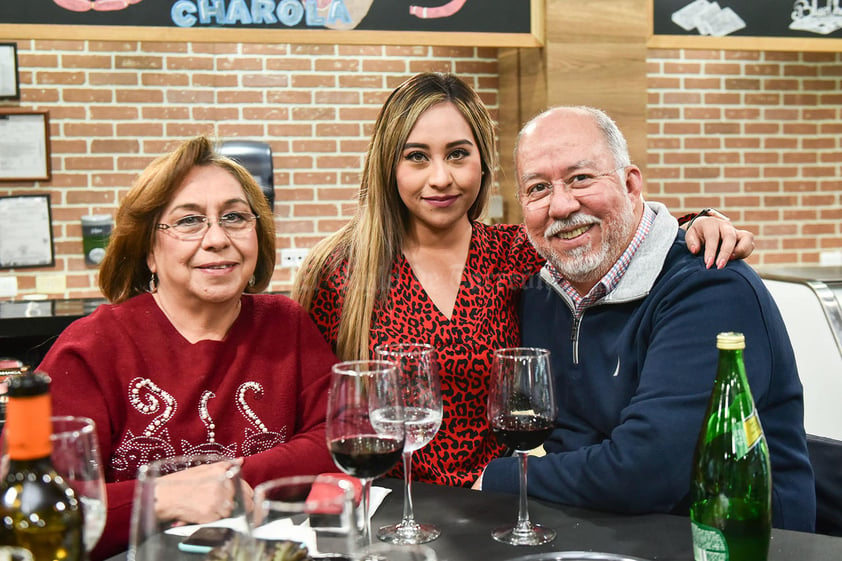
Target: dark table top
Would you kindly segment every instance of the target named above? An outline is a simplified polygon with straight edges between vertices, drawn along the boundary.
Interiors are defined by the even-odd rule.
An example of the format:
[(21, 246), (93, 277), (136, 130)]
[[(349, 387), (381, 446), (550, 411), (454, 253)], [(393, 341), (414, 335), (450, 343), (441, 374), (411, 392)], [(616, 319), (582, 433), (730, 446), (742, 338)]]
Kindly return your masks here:
[[(559, 535), (552, 543), (534, 547), (514, 547), (496, 542), (489, 536), (492, 528), (515, 523), (517, 515), (517, 497), (458, 488), (416, 483), (412, 485), (415, 519), (420, 522), (433, 522), (443, 530), (441, 536), (429, 544), (437, 553), (440, 561), (508, 561), (522, 556), (563, 551), (594, 551), (627, 555), (653, 561), (693, 561), (689, 518), (659, 514), (630, 516), (598, 512), (563, 506), (530, 499), (529, 510), (531, 520), (554, 528)], [(779, 530), (773, 530), (768, 561), (812, 561), (842, 559), (842, 539), (823, 535)], [(383, 479), (374, 484), (393, 489), (373, 517), (372, 528), (397, 522), (402, 516), (402, 481)], [(198, 561), (199, 556), (179, 552), (174, 546), (169, 561)], [(125, 554), (113, 557), (111, 561), (123, 561)]]

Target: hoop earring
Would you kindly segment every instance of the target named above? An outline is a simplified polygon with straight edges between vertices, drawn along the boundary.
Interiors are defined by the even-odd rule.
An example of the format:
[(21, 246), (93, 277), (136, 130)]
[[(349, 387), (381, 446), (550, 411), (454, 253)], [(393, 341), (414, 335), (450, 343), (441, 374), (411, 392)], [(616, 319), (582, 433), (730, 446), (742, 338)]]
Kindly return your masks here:
[(148, 285), (148, 292), (152, 294), (156, 293), (158, 288), (158, 280), (157, 275), (153, 272), (151, 275)]

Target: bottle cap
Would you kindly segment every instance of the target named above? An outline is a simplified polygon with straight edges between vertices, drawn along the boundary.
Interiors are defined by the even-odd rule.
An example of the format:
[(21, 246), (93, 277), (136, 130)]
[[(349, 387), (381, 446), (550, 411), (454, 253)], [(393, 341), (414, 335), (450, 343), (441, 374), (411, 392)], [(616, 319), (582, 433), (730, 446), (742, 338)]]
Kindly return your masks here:
[(11, 460), (32, 460), (50, 456), (52, 445), (50, 438), (52, 432), (51, 415), (51, 399), (49, 391), (50, 377), (42, 372), (32, 372), (12, 377), (8, 383), (8, 401), (6, 407), (6, 421), (3, 432), (6, 441), (8, 456)]
[(31, 373), (25, 373), (21, 375), (12, 377), (8, 381), (8, 388), (7, 393), (9, 397), (25, 397), (41, 395), (48, 392), (51, 380), (49, 376), (43, 372), (36, 371)]
[(740, 350), (745, 348), (745, 338), (742, 333), (732, 332), (725, 332), (717, 334), (717, 348), (727, 350)]

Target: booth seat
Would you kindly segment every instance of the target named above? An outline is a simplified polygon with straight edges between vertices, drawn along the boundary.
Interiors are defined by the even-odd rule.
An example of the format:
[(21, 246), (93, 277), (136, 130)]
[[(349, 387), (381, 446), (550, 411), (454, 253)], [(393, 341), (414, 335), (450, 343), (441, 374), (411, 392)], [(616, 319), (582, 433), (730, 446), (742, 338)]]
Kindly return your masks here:
[(794, 349), (800, 377), (804, 388), (805, 416), (805, 428), (808, 434), (808, 447), (816, 478), (817, 508), (817, 531), (842, 537), (842, 267), (790, 267), (759, 271), (782, 313)]

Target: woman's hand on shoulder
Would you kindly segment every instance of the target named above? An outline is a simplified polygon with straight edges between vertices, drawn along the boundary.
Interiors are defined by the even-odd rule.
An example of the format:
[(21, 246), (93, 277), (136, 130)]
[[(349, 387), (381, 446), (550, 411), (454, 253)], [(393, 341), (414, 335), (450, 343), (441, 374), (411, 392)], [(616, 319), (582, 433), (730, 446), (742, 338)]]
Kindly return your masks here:
[(728, 219), (707, 215), (709, 216), (698, 216), (690, 222), (685, 238), (689, 251), (694, 254), (698, 254), (704, 247), (704, 261), (708, 269), (714, 265), (719, 269), (723, 268), (730, 259), (746, 259), (755, 249), (753, 232), (737, 229)]

